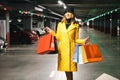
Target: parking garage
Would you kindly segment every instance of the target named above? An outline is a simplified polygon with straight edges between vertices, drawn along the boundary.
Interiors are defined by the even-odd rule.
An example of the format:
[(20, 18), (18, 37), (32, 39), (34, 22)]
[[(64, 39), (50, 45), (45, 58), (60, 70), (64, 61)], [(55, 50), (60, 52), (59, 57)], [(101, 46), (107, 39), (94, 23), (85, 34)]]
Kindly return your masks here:
[(92, 41), (92, 43), (98, 44), (99, 46), (104, 60), (102, 62), (86, 64), (82, 64), (78, 65), (78, 71), (74, 73), (74, 80), (119, 80), (120, 78), (120, 73), (119, 69), (120, 63), (119, 64), (120, 58), (120, 1), (118, 0), (105, 1), (95, 0), (90, 1), (88, 0), (83, 1), (85, 0), (68, 1), (70, 0), (62, 1), (64, 5), (60, 5), (57, 0), (53, 1), (49, 0), (16, 0), (3, 0), (1, 1), (0, 2), (0, 37), (4, 38), (7, 42), (7, 46), (4, 52), (0, 52), (0, 80), (66, 80), (65, 74), (66, 73), (57, 71), (57, 53), (53, 53), (41, 55), (36, 54), (37, 47), (38, 45), (38, 41), (45, 33), (45, 27), (47, 26), (56, 31), (57, 27), (56, 27), (58, 22), (62, 19), (65, 5), (66, 5), (73, 7), (75, 12), (76, 18), (80, 24), (83, 28), (89, 34)]

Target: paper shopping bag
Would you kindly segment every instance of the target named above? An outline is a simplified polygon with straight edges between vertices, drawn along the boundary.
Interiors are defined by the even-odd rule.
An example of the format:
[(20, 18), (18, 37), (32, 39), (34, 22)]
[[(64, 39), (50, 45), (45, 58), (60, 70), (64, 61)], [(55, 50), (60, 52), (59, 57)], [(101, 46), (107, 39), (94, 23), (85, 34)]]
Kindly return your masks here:
[(83, 64), (91, 62), (96, 62), (104, 60), (103, 59), (99, 48), (97, 44), (91, 44), (89, 45), (84, 45), (82, 46), (76, 45), (73, 58), (73, 62), (75, 62), (79, 64)]
[(73, 62), (75, 62), (79, 64), (84, 64), (88, 62), (87, 59), (87, 57), (84, 50), (81, 49), (83, 48), (79, 45), (76, 45), (73, 57)]
[(55, 50), (54, 39), (54, 37), (50, 34), (45, 34), (44, 36), (40, 37), (40, 39), (38, 41), (37, 54), (42, 54), (49, 53)]
[(74, 53), (73, 58), (73, 62), (79, 63), (79, 60), (81, 62), (79, 59), (79, 45), (77, 45), (76, 44)]
[(102, 55), (99, 48), (97, 44), (91, 44), (82, 46), (81, 47), (83, 51), (86, 55), (88, 62), (95, 62), (102, 61), (103, 60)]

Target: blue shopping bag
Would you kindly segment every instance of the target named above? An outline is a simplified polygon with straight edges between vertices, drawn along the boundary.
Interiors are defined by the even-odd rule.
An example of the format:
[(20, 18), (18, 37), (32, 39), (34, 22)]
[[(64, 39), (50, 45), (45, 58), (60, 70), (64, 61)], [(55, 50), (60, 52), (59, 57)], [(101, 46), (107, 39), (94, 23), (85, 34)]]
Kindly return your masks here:
[(73, 58), (73, 62), (78, 62), (78, 58), (79, 58), (78, 54), (79, 50), (79, 45), (76, 45)]
[(80, 47), (80, 45), (76, 45), (73, 58), (73, 62), (75, 62), (79, 64), (83, 64), (82, 55), (82, 51)]
[(73, 57), (73, 62), (77, 63), (78, 64), (84, 64), (88, 62), (87, 57), (87, 55), (85, 53), (84, 47), (80, 45), (76, 45)]

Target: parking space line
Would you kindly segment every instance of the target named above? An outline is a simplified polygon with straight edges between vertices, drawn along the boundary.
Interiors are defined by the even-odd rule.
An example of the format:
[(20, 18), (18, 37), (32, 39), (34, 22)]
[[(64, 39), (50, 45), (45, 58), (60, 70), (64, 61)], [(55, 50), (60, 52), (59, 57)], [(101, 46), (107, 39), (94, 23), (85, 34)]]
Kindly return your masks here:
[(54, 77), (56, 71), (52, 71), (49, 76), (50, 78)]

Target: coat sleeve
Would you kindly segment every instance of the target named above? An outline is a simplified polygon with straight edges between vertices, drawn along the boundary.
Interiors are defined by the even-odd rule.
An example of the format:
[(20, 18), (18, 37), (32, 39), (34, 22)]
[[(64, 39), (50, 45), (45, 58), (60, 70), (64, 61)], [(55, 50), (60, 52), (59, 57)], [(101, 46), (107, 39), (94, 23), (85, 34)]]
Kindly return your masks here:
[(84, 39), (79, 39), (79, 25), (76, 29), (75, 36), (75, 42), (78, 44), (83, 44), (81, 45), (85, 44), (85, 43)]
[(59, 42), (60, 38), (60, 23), (58, 23), (57, 29), (56, 33), (53, 29), (50, 33), (51, 34), (54, 36), (55, 36), (55, 37)]

